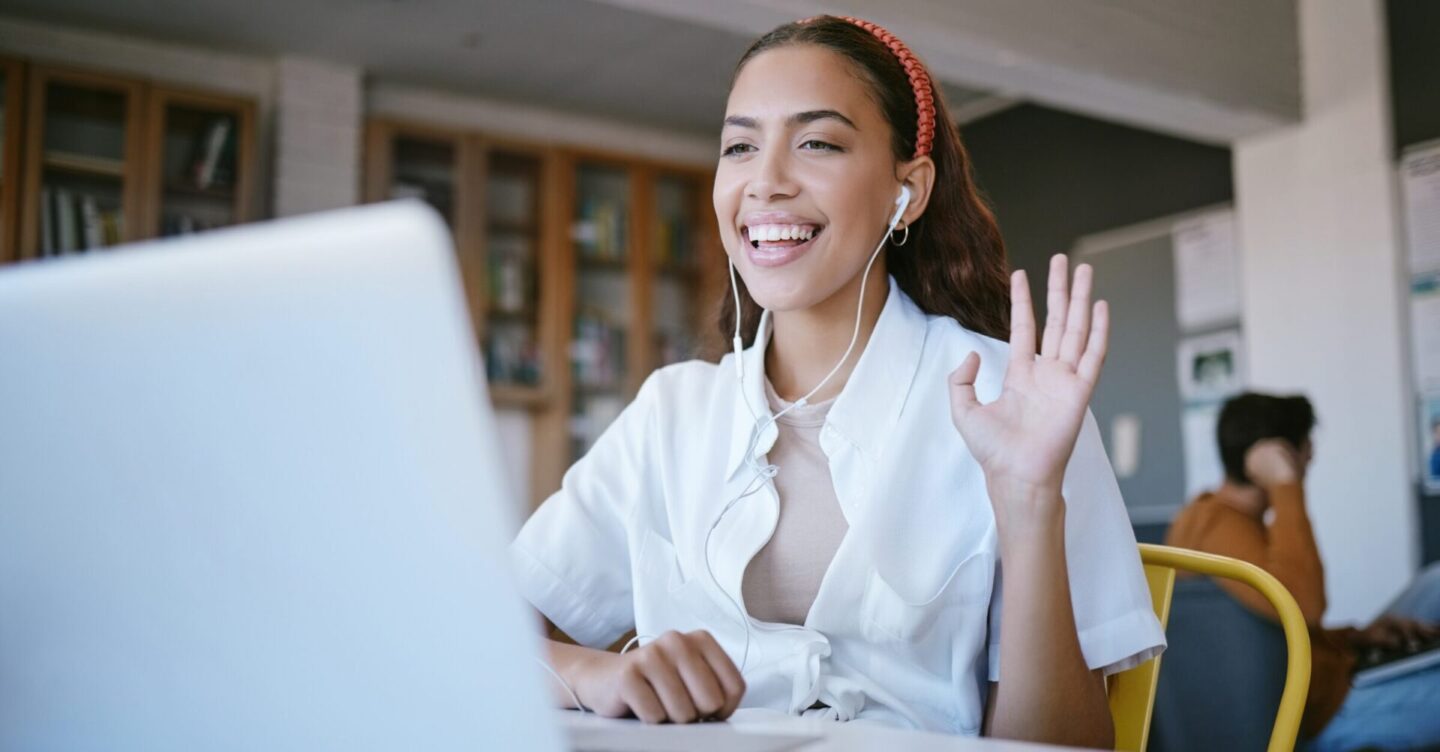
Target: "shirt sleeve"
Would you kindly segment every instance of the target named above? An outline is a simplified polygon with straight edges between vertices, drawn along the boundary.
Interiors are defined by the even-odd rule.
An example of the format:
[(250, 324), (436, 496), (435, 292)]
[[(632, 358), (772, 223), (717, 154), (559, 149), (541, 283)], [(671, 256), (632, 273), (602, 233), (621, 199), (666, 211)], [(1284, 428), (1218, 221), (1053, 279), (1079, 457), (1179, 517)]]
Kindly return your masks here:
[(564, 474), (561, 488), (544, 501), (523, 526), (510, 547), (511, 566), (521, 595), (575, 642), (590, 647), (605, 648), (634, 626), (630, 543), (630, 531), (639, 505), (652, 494), (647, 447), (653, 424), (655, 393), (651, 376), (634, 399), (601, 435), (592, 448)]
[[(1074, 616), (1082, 653), (1090, 670), (1101, 669), (1106, 676), (1133, 668), (1162, 653), (1167, 641), (1154, 611), (1130, 521), (1093, 416), (1088, 410), (1066, 471), (1062, 492), (1066, 505), (1065, 535), (1066, 557)], [(990, 607), (987, 647), (988, 678), (992, 683), (1000, 680), (1000, 626), (1002, 602), (1003, 561), (998, 562)]]

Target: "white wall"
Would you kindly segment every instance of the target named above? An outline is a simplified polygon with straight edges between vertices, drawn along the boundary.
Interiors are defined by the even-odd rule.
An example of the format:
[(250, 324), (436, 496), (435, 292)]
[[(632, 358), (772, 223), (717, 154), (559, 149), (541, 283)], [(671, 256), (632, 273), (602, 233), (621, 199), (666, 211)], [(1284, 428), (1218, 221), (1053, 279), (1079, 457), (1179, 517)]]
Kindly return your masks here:
[(287, 56), (278, 59), (275, 66), (276, 95), (274, 212), (275, 216), (289, 216), (359, 204), (362, 169), (363, 73), (359, 68)]
[(624, 153), (712, 168), (718, 159), (719, 147), (718, 132), (708, 136), (645, 127), (541, 107), (486, 99), (417, 86), (377, 81), (368, 86), (366, 109), (370, 113), (476, 131), (530, 142), (588, 148), (617, 153)]
[(1244, 319), (1252, 383), (1257, 390), (1307, 393), (1318, 412), (1317, 455), (1308, 483), (1310, 511), (1325, 564), (1329, 598), (1328, 623), (1370, 619), (1408, 580), (1418, 563), (1418, 530), (1408, 468), (1412, 429), (1407, 410), (1401, 250), (1391, 145), (1390, 106), (1382, 0), (1299, 0), (1305, 113), (1304, 122), (1234, 143), (1237, 218), (1243, 251)]

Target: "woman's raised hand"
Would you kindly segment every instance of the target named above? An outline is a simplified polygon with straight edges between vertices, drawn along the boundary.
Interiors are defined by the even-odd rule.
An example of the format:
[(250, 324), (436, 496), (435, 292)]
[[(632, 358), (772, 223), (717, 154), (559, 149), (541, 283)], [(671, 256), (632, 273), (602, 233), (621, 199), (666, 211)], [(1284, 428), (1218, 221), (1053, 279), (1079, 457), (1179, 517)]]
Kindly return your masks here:
[(1026, 275), (1022, 270), (1012, 274), (1010, 358), (999, 398), (985, 405), (977, 401), (974, 385), (980, 366), (979, 353), (971, 352), (949, 376), (952, 421), (983, 470), (999, 518), (1003, 498), (1058, 498), (1065, 470), (1106, 355), (1108, 332), (1108, 308), (1103, 301), (1091, 304), (1092, 269), (1083, 263), (1075, 271), (1073, 289), (1069, 287), (1068, 260), (1063, 254), (1051, 259), (1048, 284), (1047, 318), (1038, 357), (1035, 348), (1036, 328)]

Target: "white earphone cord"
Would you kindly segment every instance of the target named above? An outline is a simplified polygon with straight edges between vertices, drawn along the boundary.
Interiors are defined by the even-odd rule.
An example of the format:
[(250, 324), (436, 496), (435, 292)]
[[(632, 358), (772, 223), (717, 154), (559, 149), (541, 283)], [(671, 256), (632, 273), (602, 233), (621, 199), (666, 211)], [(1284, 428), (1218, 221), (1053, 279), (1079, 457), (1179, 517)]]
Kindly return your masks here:
[[(707, 531), (704, 544), (703, 558), (710, 581), (731, 603), (745, 629), (745, 640), (740, 669), (742, 675), (748, 663), (751, 641), (751, 622), (738, 600), (720, 585), (711, 565), (709, 554), (711, 537), (726, 513), (741, 500), (760, 491), (765, 482), (778, 475), (779, 467), (772, 464), (760, 465), (754, 458), (754, 452), (763, 433), (780, 418), (792, 410), (808, 404), (808, 399), (820, 390), (848, 360), (856, 343), (863, 316), (863, 304), (870, 271), (908, 205), (911, 193), (908, 187), (903, 187), (896, 201), (897, 209), (878, 245), (872, 253), (863, 273), (854, 328), (850, 342), (841, 358), (819, 383), (802, 397), (773, 416), (761, 419), (751, 402), (744, 385), (743, 352), (741, 334), (741, 303), (733, 260), (728, 262), (730, 279), (735, 303), (735, 331), (732, 343), (736, 357), (736, 373), (743, 399), (756, 424), (752, 429), (744, 460), (755, 472), (743, 491), (724, 506)], [(770, 312), (762, 312), (762, 324)], [(784, 627), (782, 631), (804, 627)]]

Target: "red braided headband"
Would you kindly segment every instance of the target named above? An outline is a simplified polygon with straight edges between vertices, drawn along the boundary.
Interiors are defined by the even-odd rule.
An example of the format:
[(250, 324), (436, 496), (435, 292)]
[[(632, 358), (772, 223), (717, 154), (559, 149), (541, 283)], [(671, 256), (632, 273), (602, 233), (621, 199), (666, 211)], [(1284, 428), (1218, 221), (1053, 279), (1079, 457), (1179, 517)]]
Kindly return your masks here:
[[(915, 95), (917, 111), (917, 129), (914, 158), (929, 154), (932, 148), (935, 129), (935, 111), (933, 86), (929, 75), (923, 64), (901, 40), (883, 27), (865, 20), (848, 16), (837, 17), (870, 33), (889, 48), (906, 71)], [(808, 23), (820, 17), (805, 19), (799, 23)]]

